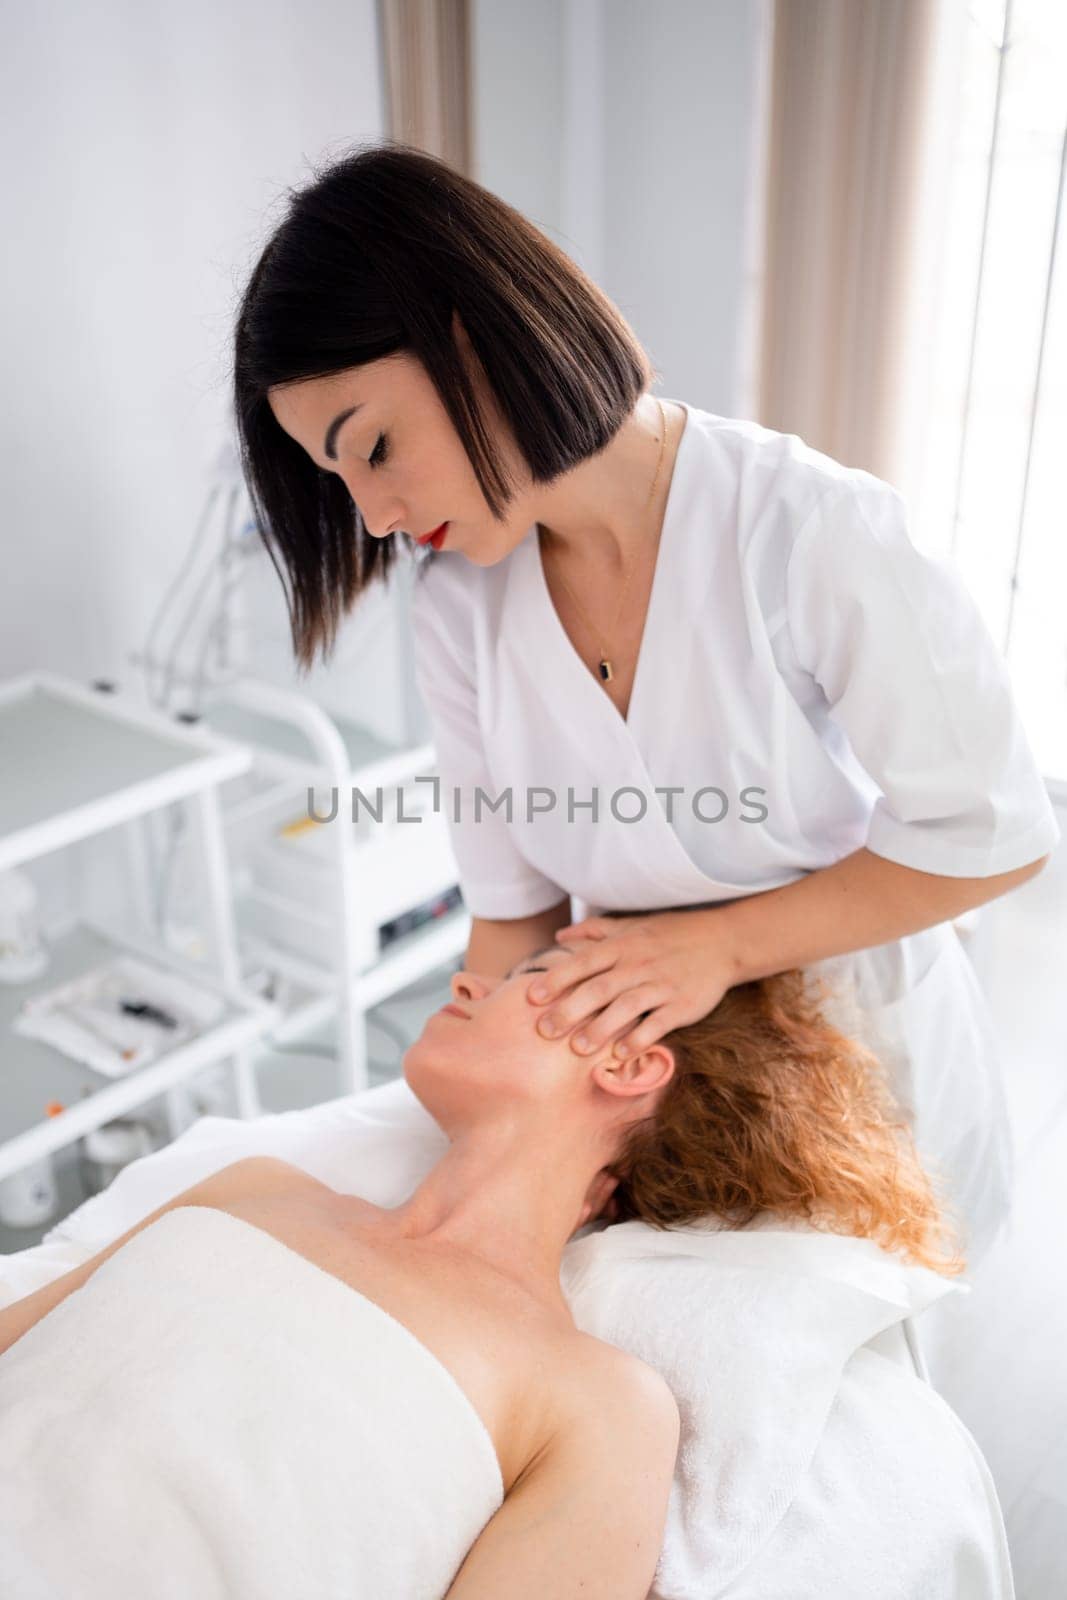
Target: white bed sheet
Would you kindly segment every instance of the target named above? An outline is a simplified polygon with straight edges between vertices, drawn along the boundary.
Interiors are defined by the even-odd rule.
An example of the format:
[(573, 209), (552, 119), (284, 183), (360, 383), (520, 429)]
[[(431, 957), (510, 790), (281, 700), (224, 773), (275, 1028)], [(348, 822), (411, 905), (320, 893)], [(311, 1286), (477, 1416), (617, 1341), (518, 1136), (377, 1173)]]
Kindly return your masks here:
[[(869, 1242), (772, 1223), (737, 1234), (711, 1224), (663, 1233), (639, 1223), (585, 1228), (565, 1249), (561, 1280), (579, 1327), (629, 1349), (662, 1370), (680, 1402), (684, 1433), (653, 1600), (926, 1600), (1012, 1600), (1013, 1588), (1001, 1512), (986, 1464), (973, 1438), (943, 1400), (916, 1374), (901, 1330), (933, 1300), (968, 1288), (899, 1262)], [(110, 1187), (67, 1216), (33, 1249), (0, 1259), (0, 1306), (19, 1298), (87, 1259), (165, 1202), (205, 1176), (251, 1154), (271, 1154), (291, 1162), (332, 1187), (391, 1207), (407, 1197), (447, 1147), (447, 1138), (401, 1079), (305, 1110), (254, 1119), (203, 1118), (167, 1147), (126, 1167)], [(663, 1288), (673, 1277), (675, 1299), (665, 1303)]]

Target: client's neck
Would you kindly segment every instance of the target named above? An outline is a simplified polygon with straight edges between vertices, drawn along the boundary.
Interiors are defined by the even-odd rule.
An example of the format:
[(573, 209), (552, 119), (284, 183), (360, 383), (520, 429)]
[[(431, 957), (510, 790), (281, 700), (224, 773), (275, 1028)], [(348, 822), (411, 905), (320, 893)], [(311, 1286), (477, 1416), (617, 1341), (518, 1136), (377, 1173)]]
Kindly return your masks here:
[(381, 1229), (388, 1238), (433, 1242), (477, 1259), (570, 1318), (558, 1281), (563, 1248), (578, 1226), (591, 1181), (612, 1156), (603, 1138), (579, 1117), (566, 1117), (541, 1106), (533, 1115), (527, 1105), (520, 1114), (513, 1108), (500, 1119), (462, 1131), (406, 1203), (383, 1214)]

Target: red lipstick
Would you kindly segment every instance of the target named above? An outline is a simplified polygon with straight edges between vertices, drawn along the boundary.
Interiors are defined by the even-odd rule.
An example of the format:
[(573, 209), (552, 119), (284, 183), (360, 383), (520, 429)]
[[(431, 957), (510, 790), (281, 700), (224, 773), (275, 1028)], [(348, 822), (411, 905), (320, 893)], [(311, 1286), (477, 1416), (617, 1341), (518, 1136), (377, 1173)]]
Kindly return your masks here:
[(435, 550), (439, 550), (444, 542), (449, 524), (445, 522), (437, 528), (418, 538), (417, 542), (421, 545), (430, 544)]

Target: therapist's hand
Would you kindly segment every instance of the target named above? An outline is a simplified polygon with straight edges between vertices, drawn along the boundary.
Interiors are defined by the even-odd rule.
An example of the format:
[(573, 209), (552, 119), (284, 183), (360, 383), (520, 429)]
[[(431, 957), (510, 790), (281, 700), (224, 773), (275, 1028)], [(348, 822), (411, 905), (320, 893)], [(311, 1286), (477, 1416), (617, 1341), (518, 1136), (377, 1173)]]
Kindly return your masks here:
[(537, 1028), (544, 1037), (558, 1037), (571, 1032), (571, 1048), (583, 1055), (599, 1051), (615, 1039), (614, 1054), (620, 1058), (640, 1053), (672, 1030), (697, 1020), (711, 1011), (738, 978), (729, 940), (712, 907), (689, 911), (665, 911), (630, 917), (591, 917), (556, 932), (556, 941), (574, 951), (570, 960), (552, 962), (551, 969), (537, 975), (526, 991), (530, 1001), (545, 1008)]

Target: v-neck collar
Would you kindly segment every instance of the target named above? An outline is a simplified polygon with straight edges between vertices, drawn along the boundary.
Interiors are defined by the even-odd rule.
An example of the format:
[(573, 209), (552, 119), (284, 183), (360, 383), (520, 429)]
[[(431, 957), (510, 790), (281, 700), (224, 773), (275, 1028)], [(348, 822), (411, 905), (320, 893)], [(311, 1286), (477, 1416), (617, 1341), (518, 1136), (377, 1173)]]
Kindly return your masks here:
[(682, 402), (687, 420), (676, 452), (627, 718), (623, 718), (574, 648), (550, 599), (533, 527), (490, 576), (478, 674), (478, 712), (488, 783), (520, 800), (521, 814), (506, 816), (523, 857), (585, 907), (659, 907), (716, 902), (746, 893), (744, 881), (732, 875), (729, 860), (704, 868), (684, 842), (662, 797), (683, 794), (682, 773), (709, 780), (717, 775), (694, 766), (695, 750), (726, 749), (713, 729), (694, 727), (688, 686), (693, 672), (705, 672), (701, 655), (709, 593), (722, 586), (718, 563), (728, 559), (729, 539), (714, 537), (709, 479), (716, 469), (708, 457), (702, 413)]
[(668, 403), (683, 405), (685, 420), (676, 450), (664, 512), (649, 598), (625, 717), (590, 672), (568, 636), (553, 602), (543, 568), (536, 523), (516, 552), (525, 551), (531, 579), (530, 587), (539, 613), (538, 629), (543, 616), (544, 637), (553, 640), (557, 655), (568, 659), (570, 676), (576, 673), (586, 686), (585, 693), (591, 690), (608, 714), (632, 739), (639, 724), (645, 682), (649, 676), (648, 657), (654, 647), (648, 641), (655, 636), (667, 586), (665, 574), (671, 559), (670, 547), (674, 536), (675, 509), (681, 495), (680, 484), (688, 454), (688, 443), (691, 432), (691, 409), (686, 402), (672, 400)]

